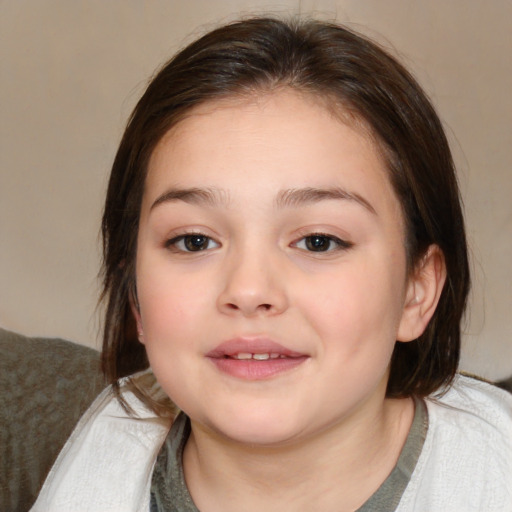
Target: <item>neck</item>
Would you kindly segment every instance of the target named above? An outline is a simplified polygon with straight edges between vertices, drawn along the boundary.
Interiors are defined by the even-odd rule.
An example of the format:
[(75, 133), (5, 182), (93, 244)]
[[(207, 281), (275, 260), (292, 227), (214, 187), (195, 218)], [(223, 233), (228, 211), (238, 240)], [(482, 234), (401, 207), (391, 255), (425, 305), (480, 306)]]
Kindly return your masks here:
[(392, 470), (399, 456), (412, 422), (414, 407), (411, 399), (397, 400), (381, 400), (381, 406), (351, 417), (303, 440), (278, 446), (256, 446), (233, 442), (218, 435), (193, 422), (191, 435), (184, 451), (184, 468), (186, 481), (194, 501), (201, 511), (207, 512), (243, 510), (249, 512), (263, 509), (269, 512), (276, 510), (353, 510), (359, 507), (376, 491)]

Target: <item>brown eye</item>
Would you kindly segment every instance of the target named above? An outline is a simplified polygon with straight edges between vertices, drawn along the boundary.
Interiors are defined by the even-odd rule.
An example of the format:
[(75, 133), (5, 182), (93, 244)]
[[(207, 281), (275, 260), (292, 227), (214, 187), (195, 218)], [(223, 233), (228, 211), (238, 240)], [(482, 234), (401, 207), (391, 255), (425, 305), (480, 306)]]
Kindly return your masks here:
[(203, 235), (188, 235), (183, 237), (184, 247), (189, 251), (199, 251), (207, 249), (209, 242), (209, 238)]
[(187, 234), (179, 236), (170, 240), (165, 244), (167, 248), (179, 252), (197, 252), (211, 249), (219, 247), (220, 244), (208, 236), (198, 233)]
[(319, 252), (323, 252), (328, 251), (333, 243), (332, 239), (326, 236), (320, 235), (312, 235), (305, 238), (305, 244), (307, 249), (311, 251)]
[(315, 252), (319, 253), (324, 252), (332, 252), (338, 250), (345, 250), (350, 248), (354, 245), (351, 242), (345, 241), (337, 237), (330, 235), (318, 233), (314, 233), (300, 239), (292, 245), (300, 249), (310, 252)]

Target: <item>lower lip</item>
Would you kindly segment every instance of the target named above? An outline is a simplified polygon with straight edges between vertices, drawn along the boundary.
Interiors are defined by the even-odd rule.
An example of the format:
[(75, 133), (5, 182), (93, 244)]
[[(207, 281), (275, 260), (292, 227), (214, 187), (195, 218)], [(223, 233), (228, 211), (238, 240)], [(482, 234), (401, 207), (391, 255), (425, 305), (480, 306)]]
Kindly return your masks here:
[(260, 361), (252, 359), (248, 360), (241, 360), (230, 358), (209, 358), (213, 363), (221, 372), (236, 378), (247, 380), (263, 380), (289, 371), (299, 366), (307, 360), (307, 356), (300, 357), (271, 359)]

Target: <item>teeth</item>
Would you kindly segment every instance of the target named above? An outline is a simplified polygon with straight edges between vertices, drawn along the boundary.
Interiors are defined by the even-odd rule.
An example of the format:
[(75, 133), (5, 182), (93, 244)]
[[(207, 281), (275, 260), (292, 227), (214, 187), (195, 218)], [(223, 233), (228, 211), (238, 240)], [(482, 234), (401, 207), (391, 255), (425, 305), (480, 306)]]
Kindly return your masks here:
[(266, 353), (261, 353), (263, 354), (253, 354), (253, 359), (258, 360), (267, 360), (270, 358), (270, 354)]
[(241, 360), (245, 360), (252, 359), (252, 354), (250, 353), (239, 353), (234, 356), (237, 359)]
[(286, 358), (286, 356), (276, 353), (256, 353), (254, 354), (250, 353), (239, 353), (232, 356), (234, 359), (241, 360), (248, 360), (252, 359), (260, 361), (263, 361), (271, 359)]

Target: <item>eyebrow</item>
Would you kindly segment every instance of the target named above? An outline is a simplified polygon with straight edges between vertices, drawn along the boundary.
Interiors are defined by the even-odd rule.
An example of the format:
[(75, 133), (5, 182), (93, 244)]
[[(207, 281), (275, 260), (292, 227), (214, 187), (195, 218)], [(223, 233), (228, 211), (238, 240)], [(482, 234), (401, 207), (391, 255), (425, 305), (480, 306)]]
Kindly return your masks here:
[(289, 189), (279, 192), (276, 198), (275, 203), (278, 208), (289, 207), (297, 207), (306, 204), (315, 203), (326, 200), (342, 200), (353, 201), (359, 204), (373, 214), (378, 214), (370, 202), (360, 195), (346, 190), (339, 187), (327, 188), (327, 189), (307, 187), (298, 189)]
[(221, 189), (215, 188), (174, 188), (167, 191), (158, 197), (152, 204), (150, 210), (152, 210), (156, 207), (167, 202), (182, 201), (191, 204), (213, 206), (220, 204), (227, 204), (229, 201), (229, 196), (227, 192)]
[[(354, 201), (362, 206), (371, 213), (377, 215), (376, 211), (372, 205), (363, 197), (356, 193), (350, 192), (339, 187), (327, 188), (328, 189), (307, 187), (306, 188), (288, 189), (279, 191), (274, 202), (276, 208), (280, 209), (285, 208), (293, 208), (308, 204), (316, 203), (327, 200), (341, 200)], [(150, 211), (162, 204), (177, 201), (183, 201), (190, 204), (212, 206), (229, 203), (229, 193), (223, 189), (213, 188), (204, 188), (195, 187), (191, 188), (174, 188), (167, 191), (158, 197), (151, 205)]]

